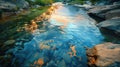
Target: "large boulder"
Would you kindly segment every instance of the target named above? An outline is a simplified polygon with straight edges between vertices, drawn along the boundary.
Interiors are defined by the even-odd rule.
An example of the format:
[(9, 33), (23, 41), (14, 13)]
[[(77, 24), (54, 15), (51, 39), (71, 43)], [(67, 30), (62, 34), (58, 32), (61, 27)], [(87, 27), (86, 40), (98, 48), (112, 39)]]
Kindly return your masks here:
[(111, 30), (111, 32), (115, 33), (120, 36), (119, 32), (120, 34), (120, 18), (116, 18), (118, 17), (115, 18), (101, 22), (98, 24), (97, 25), (98, 27), (107, 29)]
[[(108, 11), (108, 14), (110, 10), (111, 11), (113, 12), (113, 10), (120, 9), (120, 4), (116, 4), (112, 5), (108, 5), (100, 6), (96, 6), (89, 10), (88, 13), (89, 14), (91, 14), (99, 17), (105, 19), (107, 19), (105, 16)], [(112, 15), (112, 14), (111, 13), (111, 15)]]
[(111, 5), (117, 2), (118, 3), (119, 2), (120, 4), (120, 0), (108, 0), (110, 1), (106, 0), (100, 0), (96, 2), (96, 5)]
[(16, 0), (12, 3), (16, 4), (19, 8), (25, 8), (25, 9), (29, 7), (29, 3), (27, 1), (23, 0)]
[(16, 14), (16, 10), (17, 11), (20, 9), (27, 9), (29, 7), (29, 3), (27, 1), (23, 0), (0, 0), (0, 19), (6, 17)]
[(92, 8), (94, 7), (88, 4), (84, 4), (82, 5), (78, 4), (74, 4), (74, 6), (80, 8), (85, 8), (83, 9), (88, 10)]
[(115, 9), (117, 10), (108, 11), (105, 15), (105, 17), (106, 19), (110, 19), (116, 17), (120, 17), (120, 9)]
[[(96, 46), (87, 50), (87, 52), (88, 62), (91, 67), (93, 67), (94, 64), (94, 66), (103, 67), (119, 67), (120, 66), (119, 62), (120, 64), (120, 44), (107, 43), (103, 43), (103, 44), (96, 45)], [(97, 59), (96, 57), (97, 55)]]
[[(23, 0), (1, 0), (0, 2), (0, 6), (10, 7), (13, 8), (11, 7), (15, 7), (13, 6), (14, 4), (16, 9), (17, 8), (28, 8), (29, 7), (29, 3), (27, 1)], [(9, 6), (7, 6), (7, 5), (8, 5)]]
[(8, 2), (2, 1), (0, 1), (0, 10), (3, 11), (12, 11), (16, 10), (17, 6), (14, 4)]

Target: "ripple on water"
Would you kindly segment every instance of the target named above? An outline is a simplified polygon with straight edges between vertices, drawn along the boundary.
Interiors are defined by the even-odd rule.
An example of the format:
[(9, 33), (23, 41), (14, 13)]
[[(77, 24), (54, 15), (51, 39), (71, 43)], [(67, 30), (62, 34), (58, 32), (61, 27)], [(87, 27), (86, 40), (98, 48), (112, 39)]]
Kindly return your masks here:
[[(51, 25), (48, 25), (48, 28), (50, 29), (46, 29), (46, 31), (42, 33), (39, 33), (39, 31), (35, 32), (34, 37), (30, 42), (26, 42), (24, 45), (24, 48), (21, 50), (19, 50), (14, 53), (15, 54), (15, 58), (18, 60), (20, 67), (32, 66), (30, 65), (35, 66), (39, 65), (45, 67), (57, 67), (61, 66), (70, 67), (85, 67), (87, 66), (87, 62), (86, 55), (84, 47), (86, 46), (89, 47), (93, 47), (93, 46), (102, 42), (103, 38), (99, 30), (94, 24), (94, 22), (89, 19), (84, 11), (78, 8), (71, 6), (61, 6), (60, 8), (56, 10), (54, 14), (52, 14), (51, 19), (50, 17), (49, 21)], [(71, 53), (72, 55), (75, 51), (71, 50), (70, 46), (75, 46), (76, 53), (76, 56), (70, 56)]]

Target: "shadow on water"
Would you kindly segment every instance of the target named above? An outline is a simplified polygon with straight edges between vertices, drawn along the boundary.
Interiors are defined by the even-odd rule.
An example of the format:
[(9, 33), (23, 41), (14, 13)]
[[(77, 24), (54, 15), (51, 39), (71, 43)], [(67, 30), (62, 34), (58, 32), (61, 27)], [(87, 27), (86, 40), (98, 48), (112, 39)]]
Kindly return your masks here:
[[(14, 50), (13, 48), (15, 57), (13, 60), (13, 66), (18, 67), (35, 66), (39, 65), (43, 67), (62, 67), (60, 66), (67, 67), (87, 67), (87, 61), (85, 49), (84, 47), (92, 47), (95, 45), (103, 42), (103, 38), (104, 39), (99, 30), (95, 25), (93, 20), (89, 18), (87, 14), (82, 10), (72, 6), (60, 6), (52, 15), (45, 27), (43, 28), (45, 31), (45, 32), (40, 33), (38, 28), (33, 34), (33, 39), (29, 42), (24, 43), (24, 48), (20, 50), (17, 49), (20, 47), (15, 47)], [(75, 57), (73, 54), (74, 52), (76, 55)], [(74, 50), (72, 47), (70, 46), (74, 46)], [(37, 63), (35, 62), (38, 61)], [(14, 64), (17, 63), (16, 65)]]

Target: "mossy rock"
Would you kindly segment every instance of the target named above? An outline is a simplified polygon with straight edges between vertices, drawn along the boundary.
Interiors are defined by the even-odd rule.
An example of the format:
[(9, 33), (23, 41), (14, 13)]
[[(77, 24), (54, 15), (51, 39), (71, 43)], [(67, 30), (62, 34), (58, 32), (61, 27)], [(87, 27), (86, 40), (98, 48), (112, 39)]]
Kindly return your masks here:
[(9, 40), (3, 43), (6, 45), (11, 45), (15, 43), (15, 40)]

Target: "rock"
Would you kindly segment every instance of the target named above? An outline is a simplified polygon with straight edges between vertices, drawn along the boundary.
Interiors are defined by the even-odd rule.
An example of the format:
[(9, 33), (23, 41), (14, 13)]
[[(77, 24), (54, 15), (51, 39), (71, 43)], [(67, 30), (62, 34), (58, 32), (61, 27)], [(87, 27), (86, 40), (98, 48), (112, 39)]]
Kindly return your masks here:
[(71, 62), (71, 58), (68, 54), (64, 53), (63, 56), (64, 61), (69, 64)]
[(119, 32), (120, 34), (120, 18), (115, 18), (101, 22), (98, 24), (97, 25), (98, 27), (108, 29), (112, 31), (110, 32), (117, 33), (115, 34), (120, 35)]
[(84, 8), (86, 10), (93, 8), (93, 6), (86, 4), (81, 5), (79, 4), (74, 4), (75, 7)]
[(0, 1), (0, 10), (7, 11), (12, 11), (16, 10), (17, 6), (14, 4), (8, 2), (2, 1)]
[(96, 6), (91, 9), (88, 10), (88, 14), (92, 14), (101, 18), (106, 19), (107, 19), (105, 16), (108, 11), (117, 10), (115, 9), (120, 9), (120, 4), (116, 4), (114, 5), (108, 5), (104, 6), (106, 5), (102, 6)]
[(19, 8), (28, 8), (29, 7), (29, 3), (27, 1), (23, 0), (1, 0), (7, 2), (8, 2), (12, 4), (14, 4)]
[(62, 67), (60, 66), (65, 67), (66, 67), (66, 64), (64, 60), (62, 60), (58, 63), (58, 67)]
[(27, 1), (23, 0), (16, 0), (15, 4), (20, 8), (25, 8), (25, 9), (29, 7), (29, 3)]
[(35, 5), (31, 7), (35, 8), (40, 8), (42, 6), (38, 5)]
[(7, 11), (14, 11), (19, 9), (20, 8), (28, 8), (29, 7), (29, 3), (27, 1), (23, 0), (1, 0), (0, 3), (0, 10), (3, 10), (4, 12)]
[(23, 0), (0, 0), (0, 18), (8, 17), (9, 16), (17, 14), (16, 10), (17, 11), (20, 9), (27, 9), (29, 7), (29, 3), (27, 1)]
[(11, 45), (15, 43), (15, 40), (9, 40), (4, 43), (6, 45)]
[(112, 3), (114, 4), (120, 4), (120, 1), (116, 2)]
[[(104, 67), (113, 66), (113, 64), (117, 63), (115, 62), (120, 62), (120, 44), (107, 43), (103, 43), (103, 44), (96, 45), (96, 46), (88, 50), (87, 51), (88, 62), (90, 66), (95, 65), (93, 66)], [(95, 60), (95, 63), (91, 63), (90, 61), (94, 61)], [(97, 59), (95, 59), (96, 58), (92, 56), (97, 56)]]
[(96, 5), (110, 5), (116, 3), (117, 2), (118, 4), (120, 0), (108, 0), (110, 1), (104, 0), (100, 0), (98, 1), (97, 1)]
[(89, 66), (93, 67), (96, 66), (95, 64), (97, 60), (97, 52), (96, 48), (92, 48), (90, 49), (91, 48), (87, 49), (86, 54), (87, 54), (88, 62)]
[(106, 19), (110, 19), (116, 17), (120, 17), (120, 9), (115, 9), (117, 10), (108, 11), (105, 15), (105, 17)]

